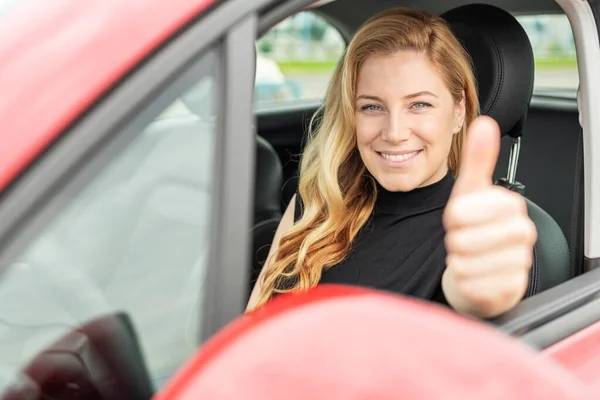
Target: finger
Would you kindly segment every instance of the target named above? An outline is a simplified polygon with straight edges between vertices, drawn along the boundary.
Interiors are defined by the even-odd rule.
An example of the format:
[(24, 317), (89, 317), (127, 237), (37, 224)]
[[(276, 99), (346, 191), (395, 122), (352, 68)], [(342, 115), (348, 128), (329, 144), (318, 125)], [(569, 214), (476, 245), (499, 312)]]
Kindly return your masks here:
[(522, 272), (518, 273), (506, 273), (501, 275), (480, 277), (457, 282), (457, 288), (468, 301), (486, 307), (494, 305), (502, 305), (515, 299), (515, 297), (521, 298), (524, 296), (528, 286), (528, 274)]
[(534, 223), (528, 218), (517, 217), (505, 219), (496, 223), (481, 225), (472, 228), (456, 229), (447, 233), (445, 237), (445, 245), (448, 253), (460, 255), (476, 255), (504, 248), (516, 244), (533, 246), (537, 238), (537, 231)]
[(522, 196), (502, 187), (494, 186), (488, 190), (457, 197), (448, 202), (443, 214), (443, 222), (444, 226), (447, 231), (460, 228), (486, 224), (496, 221), (517, 216), (527, 216), (527, 204)]
[(491, 117), (481, 116), (474, 120), (469, 128), (461, 156), (460, 170), (453, 189), (453, 195), (473, 192), (492, 184), (492, 178), (497, 161), (500, 147), (500, 130), (498, 124)]
[(456, 253), (448, 253), (446, 260), (447, 268), (451, 274), (455, 276), (457, 280), (471, 279), (477, 277), (500, 275), (510, 272), (521, 271), (529, 271), (533, 262), (533, 252), (530, 246), (520, 245), (507, 247), (477, 255), (463, 255)]

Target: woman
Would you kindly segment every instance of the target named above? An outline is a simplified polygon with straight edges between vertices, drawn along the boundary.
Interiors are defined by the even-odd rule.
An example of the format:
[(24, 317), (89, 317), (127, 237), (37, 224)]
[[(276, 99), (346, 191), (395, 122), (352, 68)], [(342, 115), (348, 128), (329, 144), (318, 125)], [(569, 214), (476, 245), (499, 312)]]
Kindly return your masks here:
[(421, 11), (392, 8), (373, 17), (357, 31), (333, 77), (316, 131), (312, 132), (302, 158), (299, 190), (287, 209), (277, 230), (269, 256), (249, 301), (248, 310), (261, 306), (276, 294), (310, 289), (321, 283), (353, 284), (381, 289), (447, 304), (462, 314), (486, 318), (504, 313), (517, 304), (526, 292), (536, 230), (527, 213), (524, 198), (492, 184), (491, 180), (499, 149), (499, 130), (494, 121), (486, 117), (477, 117), (479, 110), (475, 80), (468, 56), (443, 19)]

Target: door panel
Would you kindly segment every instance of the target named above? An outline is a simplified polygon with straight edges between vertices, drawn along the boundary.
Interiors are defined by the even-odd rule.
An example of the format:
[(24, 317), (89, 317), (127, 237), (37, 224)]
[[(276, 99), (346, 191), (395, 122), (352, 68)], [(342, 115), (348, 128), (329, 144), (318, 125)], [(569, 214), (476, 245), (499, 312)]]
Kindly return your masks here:
[(544, 350), (544, 353), (560, 364), (583, 381), (591, 386), (598, 393), (600, 393), (600, 361), (600, 353), (598, 348), (600, 343), (600, 321), (589, 326), (555, 344)]

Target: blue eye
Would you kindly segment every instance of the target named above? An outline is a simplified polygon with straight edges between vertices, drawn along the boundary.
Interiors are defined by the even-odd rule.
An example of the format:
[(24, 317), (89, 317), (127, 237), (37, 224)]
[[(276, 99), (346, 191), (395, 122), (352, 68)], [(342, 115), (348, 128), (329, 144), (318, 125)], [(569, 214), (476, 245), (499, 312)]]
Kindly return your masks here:
[(361, 107), (362, 112), (363, 111), (379, 111), (383, 109), (379, 106), (372, 104), (368, 104)]
[(411, 108), (418, 109), (423, 109), (429, 107), (431, 107), (431, 104), (424, 102), (416, 102), (411, 105)]

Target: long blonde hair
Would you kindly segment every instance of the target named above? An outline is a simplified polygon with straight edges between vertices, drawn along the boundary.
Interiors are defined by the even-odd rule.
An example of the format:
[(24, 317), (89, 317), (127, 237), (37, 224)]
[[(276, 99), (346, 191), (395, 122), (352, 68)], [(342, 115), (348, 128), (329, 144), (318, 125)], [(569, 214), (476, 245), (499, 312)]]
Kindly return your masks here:
[(448, 159), (448, 168), (456, 176), (460, 163), (460, 151), (469, 125), (479, 113), (476, 85), (470, 58), (442, 18), (421, 11), (397, 8), (379, 13), (367, 21), (354, 35), (336, 69), (323, 105), (313, 118), (311, 125), (317, 128), (309, 130), (309, 140), (302, 156), (300, 168), (299, 193), (304, 205), (301, 218), (281, 240), (279, 249), (274, 253), (272, 262), (267, 261), (261, 283), (261, 290), (255, 307), (263, 306), (274, 294), (309, 289), (318, 284), (323, 270), (342, 261), (348, 253), (354, 238), (372, 213), (376, 198), (375, 180), (367, 171), (356, 148), (356, 137), (353, 122), (358, 72), (366, 59), (375, 54), (388, 54), (407, 49), (424, 52), (442, 75), (446, 85), (456, 102), (460, 102), (464, 95), (466, 112), (464, 126), (454, 137)]

